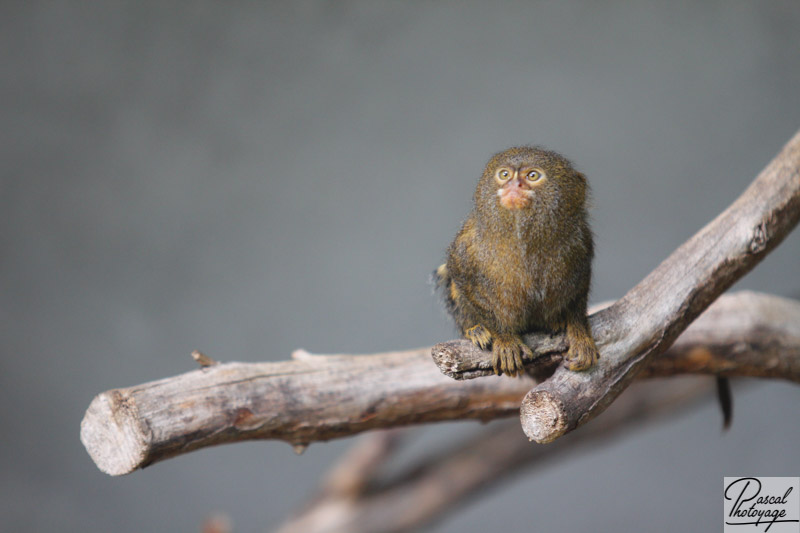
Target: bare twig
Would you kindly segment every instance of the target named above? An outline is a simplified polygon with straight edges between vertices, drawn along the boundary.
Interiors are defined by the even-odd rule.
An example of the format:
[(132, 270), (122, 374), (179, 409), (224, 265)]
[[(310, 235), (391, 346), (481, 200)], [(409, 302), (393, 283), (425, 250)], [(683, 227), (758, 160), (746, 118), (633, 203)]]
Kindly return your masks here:
[(212, 366), (219, 363), (209, 356), (198, 350), (195, 350), (190, 353), (192, 357), (202, 368)]
[[(459, 381), (444, 376), (430, 361), (430, 348), (362, 356), (339, 355), (319, 356), (297, 351), (295, 360), (276, 363), (224, 363), (135, 387), (104, 392), (93, 400), (81, 424), (81, 439), (100, 470), (115, 475), (128, 473), (157, 461), (210, 445), (253, 439), (281, 439), (296, 445), (355, 434), (369, 429), (386, 428), (426, 422), (462, 419), (486, 420), (517, 414), (521, 399), (535, 382), (529, 378), (499, 378)], [(748, 293), (720, 298), (727, 301), (724, 313), (707, 313), (692, 326), (716, 331), (720, 337), (737, 335), (754, 346), (775, 345), (786, 349), (779, 358), (780, 376), (800, 382), (798, 347), (800, 336), (800, 303), (773, 297)], [(724, 364), (727, 375), (774, 375), (774, 357), (763, 359), (739, 350), (726, 350)], [(750, 309), (774, 306), (778, 301), (786, 314), (786, 330), (766, 330), (759, 314), (753, 315)], [(653, 371), (661, 376), (686, 371), (700, 372), (715, 371), (709, 366), (677, 362)], [(718, 348), (696, 337), (694, 347), (707, 349), (715, 362)], [(687, 347), (675, 359), (696, 359), (697, 350)]]
[(330, 471), (321, 484), (320, 495), (324, 498), (351, 498), (358, 497), (366, 491), (368, 485), (375, 477), (377, 473), (401, 443), (403, 434), (403, 428), (394, 428), (370, 434), (370, 438), (359, 441), (348, 451)]

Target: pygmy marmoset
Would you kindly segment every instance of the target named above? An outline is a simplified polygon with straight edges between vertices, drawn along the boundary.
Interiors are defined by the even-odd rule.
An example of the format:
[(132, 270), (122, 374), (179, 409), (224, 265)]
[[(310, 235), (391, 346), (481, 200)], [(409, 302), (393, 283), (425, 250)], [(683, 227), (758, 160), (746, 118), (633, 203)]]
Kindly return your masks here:
[(552, 332), (566, 329), (569, 346), (565, 362), (570, 370), (586, 370), (597, 361), (598, 352), (587, 321), (587, 304), (593, 254), (593, 239), (587, 218), (586, 199), (588, 186), (584, 175), (574, 169), (569, 161), (557, 153), (535, 147), (514, 147), (494, 155), (487, 164), (474, 195), (474, 207), (447, 251), (447, 261), (434, 272), (437, 283), (443, 290), (448, 308), (463, 335), (482, 349), (492, 349), (495, 374), (519, 375), (523, 372), (523, 355), (532, 356), (531, 351), (520, 335), (537, 330)]

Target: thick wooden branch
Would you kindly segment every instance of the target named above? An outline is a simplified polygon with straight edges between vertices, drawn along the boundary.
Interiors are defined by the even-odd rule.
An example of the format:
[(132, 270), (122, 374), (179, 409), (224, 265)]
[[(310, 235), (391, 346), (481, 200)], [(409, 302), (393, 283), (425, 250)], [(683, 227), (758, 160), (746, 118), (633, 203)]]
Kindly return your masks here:
[[(535, 382), (529, 378), (499, 378), (459, 381), (444, 376), (430, 360), (430, 348), (408, 351), (359, 356), (341, 355), (321, 356), (298, 352), (293, 355), (295, 360), (275, 363), (221, 363), (162, 380), (102, 393), (92, 401), (81, 424), (81, 440), (100, 470), (113, 475), (125, 474), (161, 460), (207, 446), (252, 439), (281, 439), (301, 448), (310, 442), (352, 435), (366, 430), (429, 422), (463, 419), (485, 420), (518, 414), (521, 399)], [(780, 376), (800, 381), (797, 346), (800, 342), (800, 303), (779, 299), (792, 315), (786, 318), (789, 333), (765, 329), (758, 316), (750, 315), (755, 300), (775, 298), (744, 293), (744, 296), (730, 295), (719, 300), (730, 299), (718, 335), (725, 336), (724, 324), (732, 325), (727, 335), (739, 335), (754, 346), (773, 345), (784, 347), (791, 360), (780, 363), (788, 371)], [(761, 360), (744, 350), (728, 350), (725, 373), (731, 375), (768, 375), (774, 365), (772, 358)], [(663, 366), (656, 372), (666, 376), (679, 371), (708, 371), (688, 362)], [(709, 350), (713, 360), (718, 348), (697, 338), (694, 347)], [(690, 347), (675, 359), (693, 358), (697, 351)], [(735, 320), (730, 315), (740, 313), (750, 316)], [(702, 327), (705, 315), (692, 327)], [(709, 322), (709, 331), (717, 327)]]
[[(799, 131), (738, 199), (722, 213), (674, 252), (651, 273), (616, 303), (590, 317), (592, 331), (601, 355), (599, 363), (588, 372), (571, 372), (562, 367), (527, 394), (521, 406), (521, 420), (523, 429), (530, 439), (541, 443), (550, 442), (586, 422), (604, 410), (637, 375), (670, 346), (685, 328), (723, 292), (750, 270), (792, 230), (800, 219), (800, 133)], [(469, 361), (468, 366), (472, 368), (476, 357), (480, 358), (479, 369), (484, 369), (487, 359), (462, 343), (436, 346), (432, 355), (446, 373), (474, 377), (480, 373), (466, 368), (455, 360)], [(541, 365), (552, 369), (553, 361), (566, 347), (561, 337), (534, 335), (527, 338), (536, 354), (544, 356)]]
[(662, 355), (653, 359), (649, 365), (640, 372), (639, 377), (657, 377), (671, 374), (692, 373), (703, 373), (721, 376), (743, 376), (784, 379), (800, 383), (800, 302), (793, 300), (746, 291), (720, 296), (697, 320), (683, 332), (675, 343)]
[(798, 132), (733, 204), (663, 261), (656, 269), (611, 307), (596, 314), (592, 322), (592, 329), (602, 356), (596, 368), (584, 373), (571, 372), (560, 366), (553, 376), (530, 391), (523, 401), (520, 413), (523, 431), (536, 442), (550, 442), (591, 419), (604, 410), (653, 359), (665, 351), (685, 328), (724, 291), (751, 269), (793, 229), (800, 219), (800, 132)]
[(429, 348), (367, 356), (335, 355), (312, 355), (302, 351), (294, 352), (292, 361), (272, 363), (231, 363), (219, 364), (135, 387), (108, 391), (97, 396), (90, 405), (81, 424), (81, 440), (99, 468), (110, 475), (125, 474), (154, 462), (206, 446), (250, 439), (282, 439), (302, 450), (307, 443), (351, 435), (367, 430), (427, 422), (462, 419), (492, 419), (517, 413), (521, 398), (533, 384), (531, 380), (455, 382), (442, 375), (430, 361)]
[[(457, 443), (414, 464), (400, 468), (401, 476), (386, 480), (385, 466), (396, 447), (396, 434), (375, 433), (357, 443), (333, 470), (329, 479), (345, 479), (346, 483), (325, 483), (307, 506), (278, 529), (275, 533), (396, 533), (415, 531), (453, 510), (466, 499), (490, 488), (506, 478), (538, 465), (548, 465), (587, 445), (597, 446), (604, 440), (616, 437), (646, 421), (651, 421), (694, 404), (703, 398), (710, 398), (714, 381), (693, 376), (666, 381), (642, 383), (632, 387), (604, 413), (601, 424), (594, 424), (566, 438), (556, 446), (531, 446), (521, 433), (516, 423), (494, 424), (466, 441)], [(362, 462), (354, 459), (363, 455), (370, 458), (370, 470), (361, 469)], [(536, 513), (536, 502), (532, 500), (529, 512)]]

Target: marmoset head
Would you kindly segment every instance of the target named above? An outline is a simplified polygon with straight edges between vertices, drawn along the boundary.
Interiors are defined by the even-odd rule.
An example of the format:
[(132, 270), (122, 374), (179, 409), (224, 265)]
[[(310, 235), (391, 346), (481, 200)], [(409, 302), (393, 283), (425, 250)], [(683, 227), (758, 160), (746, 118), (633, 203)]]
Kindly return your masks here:
[(557, 153), (536, 147), (524, 146), (510, 148), (496, 154), (490, 159), (478, 184), (475, 194), (475, 204), (478, 209), (489, 209), (494, 215), (507, 216), (513, 213), (519, 216), (529, 216), (537, 213), (550, 215), (564, 211), (571, 213), (584, 207), (586, 192), (586, 178), (574, 169), (569, 161)]

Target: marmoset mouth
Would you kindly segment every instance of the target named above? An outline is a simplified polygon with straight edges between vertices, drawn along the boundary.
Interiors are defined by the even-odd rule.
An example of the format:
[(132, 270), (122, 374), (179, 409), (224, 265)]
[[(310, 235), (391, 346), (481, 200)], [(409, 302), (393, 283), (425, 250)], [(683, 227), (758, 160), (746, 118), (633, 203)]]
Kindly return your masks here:
[(511, 186), (500, 188), (497, 192), (501, 206), (507, 209), (522, 209), (528, 207), (531, 203), (531, 198), (533, 194), (532, 190), (528, 188), (520, 186)]

